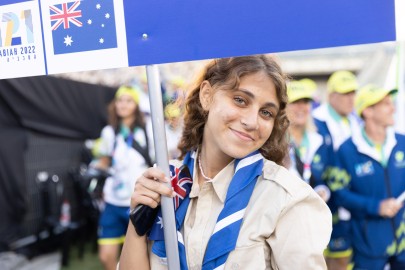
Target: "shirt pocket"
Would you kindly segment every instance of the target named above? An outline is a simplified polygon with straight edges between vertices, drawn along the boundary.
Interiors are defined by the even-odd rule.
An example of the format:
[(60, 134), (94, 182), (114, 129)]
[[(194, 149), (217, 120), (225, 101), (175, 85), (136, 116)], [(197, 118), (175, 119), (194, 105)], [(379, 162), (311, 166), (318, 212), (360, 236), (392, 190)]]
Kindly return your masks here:
[(229, 255), (226, 262), (225, 266), (225, 270), (249, 269), (253, 269), (257, 270), (266, 269), (265, 257), (263, 245), (261, 242), (256, 244), (245, 247), (239, 247), (232, 251)]

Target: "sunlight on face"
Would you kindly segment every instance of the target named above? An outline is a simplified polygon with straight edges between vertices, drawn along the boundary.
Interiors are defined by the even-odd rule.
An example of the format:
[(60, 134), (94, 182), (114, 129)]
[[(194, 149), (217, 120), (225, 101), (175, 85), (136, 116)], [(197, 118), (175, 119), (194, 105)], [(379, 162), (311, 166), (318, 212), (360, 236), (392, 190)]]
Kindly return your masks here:
[(274, 83), (264, 72), (260, 72), (241, 77), (239, 88), (235, 90), (228, 89), (224, 86), (220, 86), (216, 89), (212, 89), (213, 93), (212, 99), (209, 105), (209, 113), (207, 122), (205, 126), (204, 133), (203, 144), (210, 149), (219, 149), (217, 154), (226, 156), (230, 158), (241, 158), (262, 147), (270, 136), (273, 129), (275, 118), (278, 114), (279, 104)]

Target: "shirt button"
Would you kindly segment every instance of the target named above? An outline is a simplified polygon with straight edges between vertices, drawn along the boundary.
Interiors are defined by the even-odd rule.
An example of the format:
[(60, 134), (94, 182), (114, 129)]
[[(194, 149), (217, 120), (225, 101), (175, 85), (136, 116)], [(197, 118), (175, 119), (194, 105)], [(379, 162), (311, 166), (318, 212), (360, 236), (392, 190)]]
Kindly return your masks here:
[(239, 269), (239, 264), (237, 263), (232, 263), (231, 268), (232, 269), (237, 270), (235, 269)]

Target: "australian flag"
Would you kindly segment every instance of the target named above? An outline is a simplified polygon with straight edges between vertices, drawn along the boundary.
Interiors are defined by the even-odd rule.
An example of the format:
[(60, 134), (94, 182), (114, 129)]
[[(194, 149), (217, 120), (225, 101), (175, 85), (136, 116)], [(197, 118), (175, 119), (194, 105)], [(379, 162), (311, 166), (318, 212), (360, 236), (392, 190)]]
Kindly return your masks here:
[[(179, 168), (170, 165), (171, 180), (171, 184), (173, 189), (176, 193), (175, 197), (173, 199), (174, 207), (176, 211), (185, 199), (189, 200), (188, 196), (191, 190), (192, 184), (192, 178), (191, 174), (186, 165)], [(149, 235), (149, 239), (154, 240), (164, 240), (163, 229), (163, 223), (161, 210), (159, 210), (157, 217)], [(186, 211), (188, 207), (184, 207)]]
[(61, 54), (97, 50), (113, 48), (117, 48), (117, 40), (115, 19), (114, 12), (114, 0), (83, 0), (81, 1), (71, 1), (49, 6), (51, 26), (53, 40), (54, 54)]

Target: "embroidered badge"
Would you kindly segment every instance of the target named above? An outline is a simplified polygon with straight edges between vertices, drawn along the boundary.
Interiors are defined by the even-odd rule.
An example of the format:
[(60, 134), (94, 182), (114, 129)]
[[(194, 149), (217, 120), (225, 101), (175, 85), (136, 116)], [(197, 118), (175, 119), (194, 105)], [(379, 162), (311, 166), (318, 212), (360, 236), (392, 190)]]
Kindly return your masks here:
[(399, 168), (403, 168), (405, 167), (404, 152), (402, 151), (397, 151), (395, 154), (395, 166)]
[(363, 176), (369, 175), (374, 173), (374, 169), (373, 165), (371, 161), (366, 161), (368, 162), (357, 164), (355, 165), (355, 169), (356, 175), (360, 177)]

